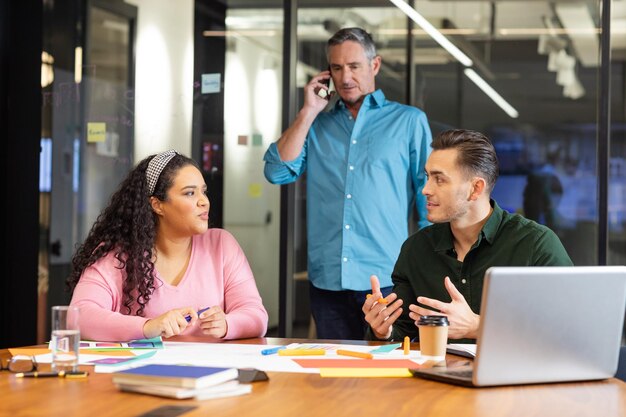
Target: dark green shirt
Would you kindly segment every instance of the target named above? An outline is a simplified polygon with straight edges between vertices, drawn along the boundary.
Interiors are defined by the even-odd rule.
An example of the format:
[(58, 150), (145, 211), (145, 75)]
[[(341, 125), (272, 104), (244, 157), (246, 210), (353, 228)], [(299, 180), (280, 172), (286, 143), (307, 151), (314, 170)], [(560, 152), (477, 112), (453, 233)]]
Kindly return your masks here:
[[(476, 241), (462, 262), (458, 261), (453, 242), (453, 238), (449, 223), (434, 224), (423, 229), (408, 238), (403, 245), (392, 275), (394, 291), (403, 301), (403, 313), (393, 325), (392, 340), (401, 341), (406, 335), (418, 341), (418, 332), (413, 320), (409, 316), (408, 304), (417, 304), (416, 297), (423, 296), (450, 303), (450, 297), (444, 286), (444, 277), (449, 276), (452, 282), (464, 297), (473, 311), (480, 315), (484, 273), (490, 266), (571, 266), (572, 262), (559, 239), (553, 231), (546, 227), (516, 214), (512, 214), (502, 210), (495, 201), (491, 200), (493, 212), (483, 227)], [(462, 342), (476, 342), (465, 338)], [(370, 331), (369, 336), (374, 334)]]

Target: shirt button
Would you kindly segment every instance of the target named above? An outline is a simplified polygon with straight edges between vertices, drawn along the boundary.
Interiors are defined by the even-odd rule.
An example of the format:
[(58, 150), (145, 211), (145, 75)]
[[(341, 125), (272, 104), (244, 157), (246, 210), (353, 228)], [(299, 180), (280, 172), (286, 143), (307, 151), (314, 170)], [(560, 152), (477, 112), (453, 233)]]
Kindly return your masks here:
[(352, 166), (349, 166), (350, 171), (351, 170), (354, 170), (354, 166), (350, 165)]
[(357, 142), (358, 141), (354, 140), (353, 139), (352, 144), (356, 144)]
[(347, 256), (346, 258), (345, 256), (343, 259), (343, 262), (347, 262), (348, 260)]
[(464, 284), (467, 282), (465, 278), (464, 278), (460, 281)]
[(345, 224), (345, 229), (349, 230), (350, 229), (350, 225), (348, 223), (346, 226)]
[(352, 195), (351, 194), (347, 194), (346, 198), (347, 196), (347, 199), (351, 199), (352, 197)]
[(350, 114), (348, 117), (349, 120), (352, 120), (353, 118)]

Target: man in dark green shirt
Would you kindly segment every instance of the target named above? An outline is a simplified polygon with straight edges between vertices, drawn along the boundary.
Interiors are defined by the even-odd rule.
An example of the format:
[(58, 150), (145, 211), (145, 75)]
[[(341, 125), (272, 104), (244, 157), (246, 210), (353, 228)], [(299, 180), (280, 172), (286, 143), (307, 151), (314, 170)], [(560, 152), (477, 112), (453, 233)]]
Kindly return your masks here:
[[(450, 323), (448, 338), (457, 341), (471, 341), (477, 337), (484, 273), (490, 266), (569, 266), (572, 262), (556, 234), (548, 228), (521, 216), (504, 211), (489, 197), (498, 176), (499, 169), (495, 150), (487, 137), (480, 133), (467, 130), (450, 130), (440, 134), (432, 143), (433, 151), (426, 164), (427, 182), (422, 191), (427, 199), (428, 220), (435, 224), (421, 230), (407, 239), (403, 245), (392, 275), (394, 290), (386, 299), (387, 303), (378, 302), (381, 297), (377, 277), (372, 275), (372, 296), (364, 302), (363, 311), (370, 328), (367, 337), (386, 340), (401, 340), (406, 336), (417, 339), (418, 331), (415, 324), (421, 315), (447, 315)], [(401, 308), (404, 304), (409, 305), (409, 309)]]

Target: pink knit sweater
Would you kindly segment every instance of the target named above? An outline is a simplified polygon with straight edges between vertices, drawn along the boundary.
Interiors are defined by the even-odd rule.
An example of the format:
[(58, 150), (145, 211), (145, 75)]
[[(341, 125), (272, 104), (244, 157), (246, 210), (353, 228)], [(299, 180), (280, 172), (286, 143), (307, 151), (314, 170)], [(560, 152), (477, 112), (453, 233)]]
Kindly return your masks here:
[[(237, 339), (263, 336), (267, 329), (268, 315), (262, 303), (252, 272), (242, 249), (231, 234), (221, 229), (210, 229), (201, 235), (194, 236), (190, 261), (184, 276), (176, 287), (159, 280), (158, 272), (154, 291), (144, 311), (144, 317), (122, 314), (122, 283), (126, 272), (118, 268), (119, 263), (111, 252), (84, 271), (74, 291), (71, 304), (80, 307), (80, 327), (82, 339), (105, 341), (125, 341), (144, 338), (143, 327), (145, 322), (172, 309), (190, 306), (197, 309), (220, 305), (226, 314), (228, 329), (225, 339)], [(184, 335), (203, 335), (197, 323), (183, 331)]]

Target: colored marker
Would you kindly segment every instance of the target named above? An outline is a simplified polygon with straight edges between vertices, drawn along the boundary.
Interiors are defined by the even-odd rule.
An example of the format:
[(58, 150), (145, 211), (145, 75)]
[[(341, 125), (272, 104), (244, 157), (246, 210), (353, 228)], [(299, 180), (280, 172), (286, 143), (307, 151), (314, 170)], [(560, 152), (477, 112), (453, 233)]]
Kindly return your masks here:
[(370, 353), (364, 352), (352, 351), (339, 349), (335, 352), (339, 355), (349, 356), (354, 357), (366, 359), (373, 359), (373, 355)]
[(261, 353), (263, 355), (269, 355), (277, 353), (278, 353), (279, 350), (287, 349), (286, 348), (285, 346), (280, 346), (272, 348), (262, 350)]
[(278, 356), (299, 356), (320, 355), (325, 355), (327, 350), (321, 349), (283, 349), (278, 351)]
[(410, 338), (407, 336), (405, 336), (404, 341), (403, 347), (404, 349), (404, 355), (409, 355), (410, 353)]
[[(212, 307), (207, 307), (197, 311), (197, 315), (199, 316), (202, 313), (210, 309)], [(190, 322), (191, 320), (191, 316), (189, 315), (188, 314), (185, 318), (187, 322)]]
[[(387, 304), (388, 302), (389, 301), (385, 298), (380, 298), (376, 301), (379, 303), (383, 304)], [(372, 294), (367, 294), (366, 297), (366, 299), (368, 299), (372, 297)]]

